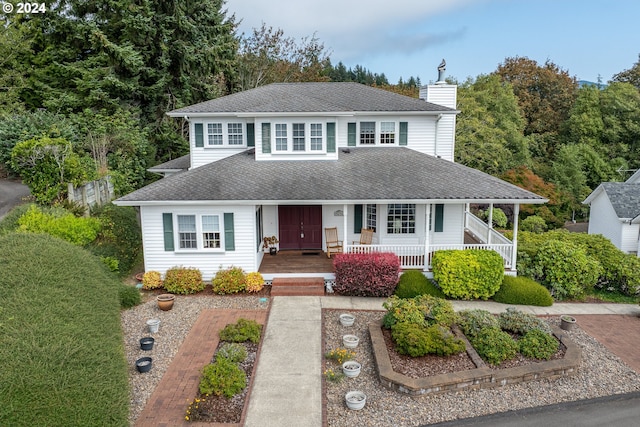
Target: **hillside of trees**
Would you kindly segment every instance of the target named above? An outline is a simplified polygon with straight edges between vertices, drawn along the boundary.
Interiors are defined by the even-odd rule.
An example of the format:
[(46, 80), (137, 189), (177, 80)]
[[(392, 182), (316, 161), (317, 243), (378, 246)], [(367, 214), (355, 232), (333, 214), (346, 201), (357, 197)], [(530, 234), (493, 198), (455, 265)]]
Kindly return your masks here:
[[(47, 190), (38, 201), (47, 204), (63, 199), (67, 181), (77, 183), (111, 174), (118, 194), (124, 194), (155, 179), (145, 171), (150, 166), (187, 153), (185, 122), (166, 117), (166, 111), (274, 82), (354, 81), (417, 98), (421, 82), (417, 76), (390, 83), (383, 72), (373, 72), (359, 65), (349, 69), (341, 62), (333, 63), (326, 47), (315, 35), (296, 40), (265, 24), (248, 34), (237, 34), (238, 18), (225, 12), (223, 0), (205, 0), (196, 3), (167, 0), (130, 2), (121, 0), (93, 1), (64, 0), (47, 3), (47, 14), (0, 15), (0, 175), (21, 176)], [(541, 64), (524, 56), (507, 58), (492, 73), (454, 84), (459, 84), (456, 160), (529, 189), (550, 199), (548, 205), (522, 209), (523, 217), (535, 213), (543, 217), (549, 226), (559, 226), (569, 219), (582, 219), (586, 211), (581, 202), (601, 181), (624, 181), (640, 164), (640, 60), (610, 78), (605, 85), (578, 85), (577, 78), (551, 61)]]

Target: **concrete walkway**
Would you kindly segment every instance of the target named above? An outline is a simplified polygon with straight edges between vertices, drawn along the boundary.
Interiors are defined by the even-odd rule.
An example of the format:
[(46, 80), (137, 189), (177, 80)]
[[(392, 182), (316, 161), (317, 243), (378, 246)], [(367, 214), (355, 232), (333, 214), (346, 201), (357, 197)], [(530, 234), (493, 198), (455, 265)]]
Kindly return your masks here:
[[(293, 426), (322, 427), (322, 416), (321, 351), (322, 334), (321, 315), (322, 309), (367, 310), (383, 310), (382, 304), (385, 299), (375, 298), (327, 296), (321, 297), (273, 297), (266, 332), (263, 338), (262, 347), (245, 422), (245, 427), (270, 427)], [(630, 304), (607, 304), (557, 303), (550, 307), (516, 306), (519, 310), (539, 315), (559, 315), (563, 314), (580, 315), (623, 315), (640, 316), (640, 306)], [(453, 301), (455, 311), (466, 309), (484, 309), (494, 313), (499, 313), (512, 306), (488, 301)]]

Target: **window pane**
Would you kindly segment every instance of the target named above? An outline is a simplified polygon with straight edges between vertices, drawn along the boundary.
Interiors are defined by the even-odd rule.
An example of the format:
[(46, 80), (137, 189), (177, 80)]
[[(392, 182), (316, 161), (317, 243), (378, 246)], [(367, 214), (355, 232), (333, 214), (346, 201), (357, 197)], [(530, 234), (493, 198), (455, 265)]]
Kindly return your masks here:
[(208, 135), (208, 145), (223, 145), (222, 124), (220, 123), (210, 123), (207, 125)]
[(377, 223), (377, 206), (374, 204), (369, 204), (367, 205), (366, 206), (366, 228), (371, 229), (375, 232), (376, 231)]
[(415, 204), (388, 204), (387, 232), (390, 234), (411, 234), (415, 233)]
[(315, 151), (322, 150), (322, 124), (310, 124), (311, 139), (310, 144), (310, 149)]
[(182, 249), (197, 249), (197, 243), (196, 228), (195, 215), (177, 215), (178, 224), (179, 246)]
[(275, 133), (276, 151), (287, 151), (287, 124), (275, 124)]
[(220, 232), (219, 215), (203, 215), (201, 219), (202, 220), (202, 224), (203, 248), (220, 248)]
[(395, 122), (382, 122), (380, 130), (380, 144), (395, 144)]
[(219, 216), (217, 215), (203, 215), (202, 218), (202, 230), (205, 232), (215, 231), (219, 231), (220, 230), (219, 225)]
[(293, 151), (305, 151), (305, 125), (301, 123), (293, 123)]
[(228, 131), (229, 145), (243, 145), (243, 141), (242, 124), (240, 123), (228, 123)]
[(375, 144), (375, 122), (360, 122), (360, 144)]

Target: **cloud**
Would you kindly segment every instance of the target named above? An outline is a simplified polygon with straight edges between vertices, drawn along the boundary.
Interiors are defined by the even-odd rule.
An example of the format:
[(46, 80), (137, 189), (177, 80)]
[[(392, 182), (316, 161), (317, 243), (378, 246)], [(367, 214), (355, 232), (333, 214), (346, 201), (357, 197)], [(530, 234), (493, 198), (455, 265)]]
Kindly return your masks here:
[(282, 29), (286, 36), (298, 39), (314, 35), (330, 50), (333, 61), (357, 61), (362, 58), (394, 53), (407, 54), (419, 52), (430, 46), (447, 42), (464, 36), (465, 29), (461, 28), (444, 31), (427, 31), (426, 22), (435, 19), (440, 14), (486, 0), (453, 0), (443, 1), (407, 0), (328, 0), (319, 1), (301, 0), (228, 0), (226, 4), (229, 13), (235, 13), (237, 19), (242, 21), (238, 32), (250, 33), (252, 28), (259, 28), (263, 22), (268, 26)]

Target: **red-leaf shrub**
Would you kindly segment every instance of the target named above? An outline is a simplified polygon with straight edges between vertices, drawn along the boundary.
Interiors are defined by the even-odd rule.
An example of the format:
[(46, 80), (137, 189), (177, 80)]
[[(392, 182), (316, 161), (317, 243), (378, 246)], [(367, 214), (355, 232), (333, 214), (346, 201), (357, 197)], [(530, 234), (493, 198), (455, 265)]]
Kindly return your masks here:
[(334, 261), (334, 267), (336, 278), (333, 288), (335, 292), (342, 295), (359, 296), (388, 297), (392, 295), (398, 282), (400, 267), (399, 257), (392, 253), (372, 253), (370, 254), (336, 254)]

